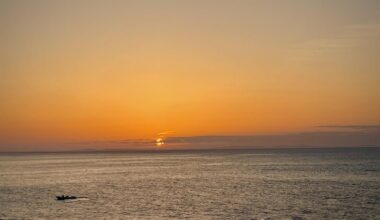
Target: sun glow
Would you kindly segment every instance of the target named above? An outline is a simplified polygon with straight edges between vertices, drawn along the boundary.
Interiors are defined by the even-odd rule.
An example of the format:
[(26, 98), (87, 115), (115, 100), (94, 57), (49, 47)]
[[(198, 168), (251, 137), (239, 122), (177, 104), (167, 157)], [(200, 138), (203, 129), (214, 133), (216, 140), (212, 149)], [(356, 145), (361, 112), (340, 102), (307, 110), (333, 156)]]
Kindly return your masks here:
[(157, 138), (156, 141), (156, 146), (158, 147), (162, 147), (164, 145), (164, 141), (163, 138)]

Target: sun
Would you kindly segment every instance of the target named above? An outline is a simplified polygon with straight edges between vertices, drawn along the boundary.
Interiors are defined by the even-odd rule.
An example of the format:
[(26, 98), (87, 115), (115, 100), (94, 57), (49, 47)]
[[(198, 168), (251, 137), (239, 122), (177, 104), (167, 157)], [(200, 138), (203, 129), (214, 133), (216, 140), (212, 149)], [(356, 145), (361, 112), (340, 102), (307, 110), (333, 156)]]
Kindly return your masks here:
[(162, 147), (164, 145), (164, 141), (163, 138), (157, 138), (156, 141), (156, 146), (158, 147)]

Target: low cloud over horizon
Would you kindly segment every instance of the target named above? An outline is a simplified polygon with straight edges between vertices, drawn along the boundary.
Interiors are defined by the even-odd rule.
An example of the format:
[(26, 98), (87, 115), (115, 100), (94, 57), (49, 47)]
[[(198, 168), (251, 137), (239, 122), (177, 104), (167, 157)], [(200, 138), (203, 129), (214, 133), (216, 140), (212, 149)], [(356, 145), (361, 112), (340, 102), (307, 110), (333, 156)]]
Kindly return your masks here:
[[(246, 149), (265, 148), (296, 148), (329, 147), (380, 147), (380, 125), (324, 125), (315, 127), (323, 130), (303, 132), (278, 134), (241, 135), (216, 135), (194, 136), (171, 136), (164, 138), (164, 145), (158, 149), (225, 149), (242, 148)], [(29, 148), (35, 151), (68, 151), (72, 150), (79, 151), (104, 150), (144, 150), (157, 149), (156, 139), (137, 139), (89, 141), (65, 143), (62, 144), (42, 145), (38, 148)], [(0, 148), (2, 152), (11, 151), (31, 151), (26, 147), (14, 147), (10, 149), (4, 148)]]

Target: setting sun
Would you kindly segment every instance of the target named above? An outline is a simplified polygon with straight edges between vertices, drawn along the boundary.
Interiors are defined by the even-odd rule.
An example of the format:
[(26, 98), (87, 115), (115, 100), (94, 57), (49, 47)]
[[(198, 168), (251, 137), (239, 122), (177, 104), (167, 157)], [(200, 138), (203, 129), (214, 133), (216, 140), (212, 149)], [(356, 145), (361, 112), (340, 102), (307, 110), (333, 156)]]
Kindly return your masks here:
[(156, 146), (158, 147), (162, 147), (164, 145), (164, 141), (163, 138), (157, 138), (156, 141)]

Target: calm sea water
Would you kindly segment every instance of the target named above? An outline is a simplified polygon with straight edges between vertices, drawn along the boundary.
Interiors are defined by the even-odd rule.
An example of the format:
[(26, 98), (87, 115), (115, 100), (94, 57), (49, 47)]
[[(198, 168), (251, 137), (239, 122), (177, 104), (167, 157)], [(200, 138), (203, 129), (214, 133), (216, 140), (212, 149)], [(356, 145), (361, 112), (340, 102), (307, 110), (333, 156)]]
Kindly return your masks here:
[[(0, 154), (0, 219), (166, 219), (170, 218), (179, 219), (185, 218), (196, 219), (352, 219), (380, 219), (380, 148), (354, 148), (346, 149), (272, 150), (199, 151), (136, 153), (80, 153), (32, 154)], [(55, 195), (66, 194), (87, 197), (87, 199), (73, 200), (69, 202), (55, 201)]]

